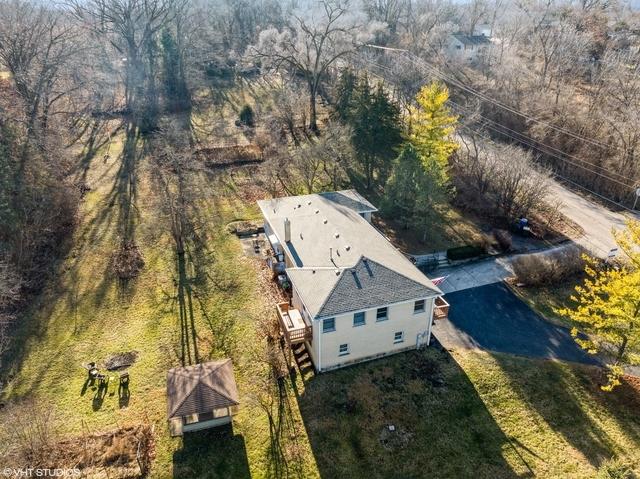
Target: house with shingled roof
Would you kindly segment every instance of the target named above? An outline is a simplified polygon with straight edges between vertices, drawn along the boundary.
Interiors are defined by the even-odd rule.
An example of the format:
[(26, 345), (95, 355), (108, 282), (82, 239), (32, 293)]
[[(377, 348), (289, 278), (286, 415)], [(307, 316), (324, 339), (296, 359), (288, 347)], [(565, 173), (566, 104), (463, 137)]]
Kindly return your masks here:
[(449, 35), (446, 46), (446, 51), (448, 56), (453, 59), (466, 62), (475, 62), (481, 58), (492, 44), (490, 36), (490, 30), (485, 29), (480, 32), (469, 34), (462, 32), (456, 32)]
[(283, 336), (291, 346), (304, 345), (316, 371), (321, 372), (427, 345), (430, 341), (432, 319), (439, 308), (448, 307), (439, 288), (404, 255), (393, 246), (381, 232), (371, 224), (371, 215), (378, 210), (354, 189), (335, 192), (269, 199), (257, 202), (264, 218), (265, 234), (274, 253), (270, 263), (276, 272), (284, 272), (291, 287), (291, 300), (276, 306)]

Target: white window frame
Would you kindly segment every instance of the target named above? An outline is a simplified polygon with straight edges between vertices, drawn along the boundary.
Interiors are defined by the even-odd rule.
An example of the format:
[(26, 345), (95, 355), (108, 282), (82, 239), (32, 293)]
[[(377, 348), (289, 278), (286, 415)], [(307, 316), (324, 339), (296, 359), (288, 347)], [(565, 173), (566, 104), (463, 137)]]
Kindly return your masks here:
[[(376, 322), (380, 322), (385, 321), (389, 319), (389, 308), (387, 307), (376, 308)], [(380, 310), (381, 310), (384, 309), (385, 311), (385, 316), (382, 318), (379, 317), (378, 314)]]
[[(394, 344), (404, 343), (404, 331), (396, 331), (398, 332), (394, 332)], [(400, 337), (398, 340), (397, 337), (399, 333)]]
[[(360, 327), (366, 325), (366, 313), (364, 312), (358, 312), (353, 314), (353, 327)], [(356, 316), (358, 315), (362, 315), (363, 320), (361, 323), (357, 324), (356, 323)]]
[[(349, 347), (349, 343), (339, 344), (339, 356), (345, 356), (350, 354)], [(342, 352), (342, 347), (346, 345), (346, 349), (343, 351)]]
[[(418, 300), (414, 302), (414, 309), (413, 314), (420, 314), (425, 312), (426, 310), (426, 300), (422, 299), (423, 300)], [(420, 310), (416, 310), (416, 304), (421, 302), (422, 303), (422, 307)]]

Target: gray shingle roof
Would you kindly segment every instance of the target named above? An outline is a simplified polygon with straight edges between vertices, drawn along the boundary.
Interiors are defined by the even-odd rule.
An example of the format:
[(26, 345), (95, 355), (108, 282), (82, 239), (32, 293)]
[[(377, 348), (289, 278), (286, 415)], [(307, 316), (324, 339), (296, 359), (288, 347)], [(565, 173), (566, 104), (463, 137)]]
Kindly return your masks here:
[(466, 45), (477, 45), (488, 44), (492, 42), (487, 37), (483, 35), (470, 35), (460, 32), (458, 32), (451, 35), (457, 39), (457, 40)]
[(432, 296), (433, 290), (421, 283), (409, 278), (374, 261), (362, 257), (354, 267), (343, 270), (334, 287), (325, 300), (318, 313), (318, 317), (327, 317), (363, 309), (368, 309), (378, 306)]
[(359, 213), (378, 211), (376, 207), (371, 204), (368, 200), (361, 195), (354, 189), (350, 189), (348, 190), (344, 190), (333, 192), (329, 192), (319, 193), (319, 195), (333, 202), (350, 208)]
[(169, 418), (179, 417), (209, 412), (215, 409), (227, 407), (239, 404), (239, 398), (231, 360), (227, 359), (189, 366), (170, 369), (167, 375), (167, 391), (168, 413)]
[[(280, 243), (294, 260), (295, 267), (287, 269), (287, 273), (311, 316), (316, 317), (359, 309), (409, 300), (440, 295), (441, 291), (376, 229), (358, 214), (358, 210), (336, 201), (334, 195), (314, 194), (258, 201), (259, 205), (265, 218)], [(362, 257), (369, 259), (371, 264), (375, 263), (376, 274), (371, 280), (364, 278), (362, 283), (367, 285), (366, 292), (348, 288), (353, 286), (352, 267), (358, 269)], [(291, 241), (285, 242), (285, 218), (290, 220)], [(334, 291), (336, 296), (329, 297)]]

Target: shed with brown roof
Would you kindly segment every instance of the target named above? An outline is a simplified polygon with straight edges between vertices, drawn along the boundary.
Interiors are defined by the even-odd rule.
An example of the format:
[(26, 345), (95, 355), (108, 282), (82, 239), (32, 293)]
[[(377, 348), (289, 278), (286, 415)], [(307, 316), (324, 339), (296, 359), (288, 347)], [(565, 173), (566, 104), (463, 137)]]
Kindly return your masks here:
[(237, 412), (239, 404), (239, 398), (231, 359), (226, 359), (189, 366), (170, 369), (167, 375), (167, 396), (169, 425), (172, 436), (181, 435), (185, 432), (194, 431), (218, 426), (230, 423), (233, 415)]

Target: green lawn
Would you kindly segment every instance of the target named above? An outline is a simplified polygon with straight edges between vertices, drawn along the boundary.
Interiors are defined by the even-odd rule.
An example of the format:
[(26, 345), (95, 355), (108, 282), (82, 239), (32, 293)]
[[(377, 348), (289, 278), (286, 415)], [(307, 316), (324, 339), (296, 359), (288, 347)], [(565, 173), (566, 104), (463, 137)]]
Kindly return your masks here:
[[(635, 465), (636, 472), (640, 471), (640, 419), (637, 413), (640, 402), (639, 392), (625, 386), (611, 394), (600, 391), (594, 384), (591, 369), (549, 362), (467, 351), (450, 354), (432, 349), (422, 352), (413, 352), (331, 373), (314, 379), (300, 398), (300, 407), (322, 477), (476, 477), (489, 478), (512, 477), (592, 477), (603, 460), (616, 456)], [(444, 378), (444, 385), (433, 385), (433, 375)], [(395, 425), (396, 433), (384, 432), (388, 425)]]
[[(120, 143), (115, 142), (110, 149), (111, 158), (103, 163), (101, 153), (89, 168), (87, 182), (91, 189), (81, 207), (80, 220), (69, 256), (59, 264), (52, 284), (21, 319), (20, 337), (11, 356), (12, 377), (4, 396), (8, 402), (31, 396), (51, 406), (55, 412), (57, 432), (71, 437), (149, 420), (156, 427), (156, 451), (151, 477), (265, 477), (272, 468), (271, 450), (273, 442), (266, 413), (252, 396), (255, 377), (264, 374), (265, 366), (254, 359), (263, 342), (256, 335), (256, 319), (274, 313), (273, 307), (260, 291), (255, 266), (242, 256), (239, 241), (227, 232), (226, 224), (232, 220), (256, 217), (257, 207), (246, 201), (227, 175), (195, 174), (190, 185), (198, 234), (206, 246), (200, 251), (191, 251), (195, 268), (205, 269), (212, 280), (207, 287), (193, 286), (198, 296), (194, 304), (194, 321), (201, 360), (225, 357), (233, 358), (243, 408), (234, 422), (233, 431), (217, 441), (208, 439), (206, 449), (199, 448), (198, 441), (183, 443), (182, 439), (169, 437), (166, 422), (165, 386), (167, 369), (180, 365), (181, 342), (175, 282), (178, 278), (173, 242), (160, 188), (154, 183), (150, 164), (144, 159), (138, 166), (138, 190), (135, 205), (136, 240), (147, 262), (139, 276), (123, 289), (108, 270), (110, 257), (118, 242), (118, 200), (113, 201), (113, 190), (118, 176)], [(117, 394), (117, 380), (112, 382), (105, 398), (95, 398), (95, 388), (85, 388), (84, 362), (105, 360), (112, 352), (139, 351), (139, 358), (131, 368), (130, 401), (121, 401)], [(288, 435), (278, 443), (287, 458), (295, 457), (304, 476), (317, 475), (310, 449)], [(293, 431), (302, 430), (298, 411), (293, 401), (287, 419)], [(10, 424), (11, 418), (0, 413), (0, 423)], [(285, 392), (292, 394), (291, 383), (286, 383)]]

